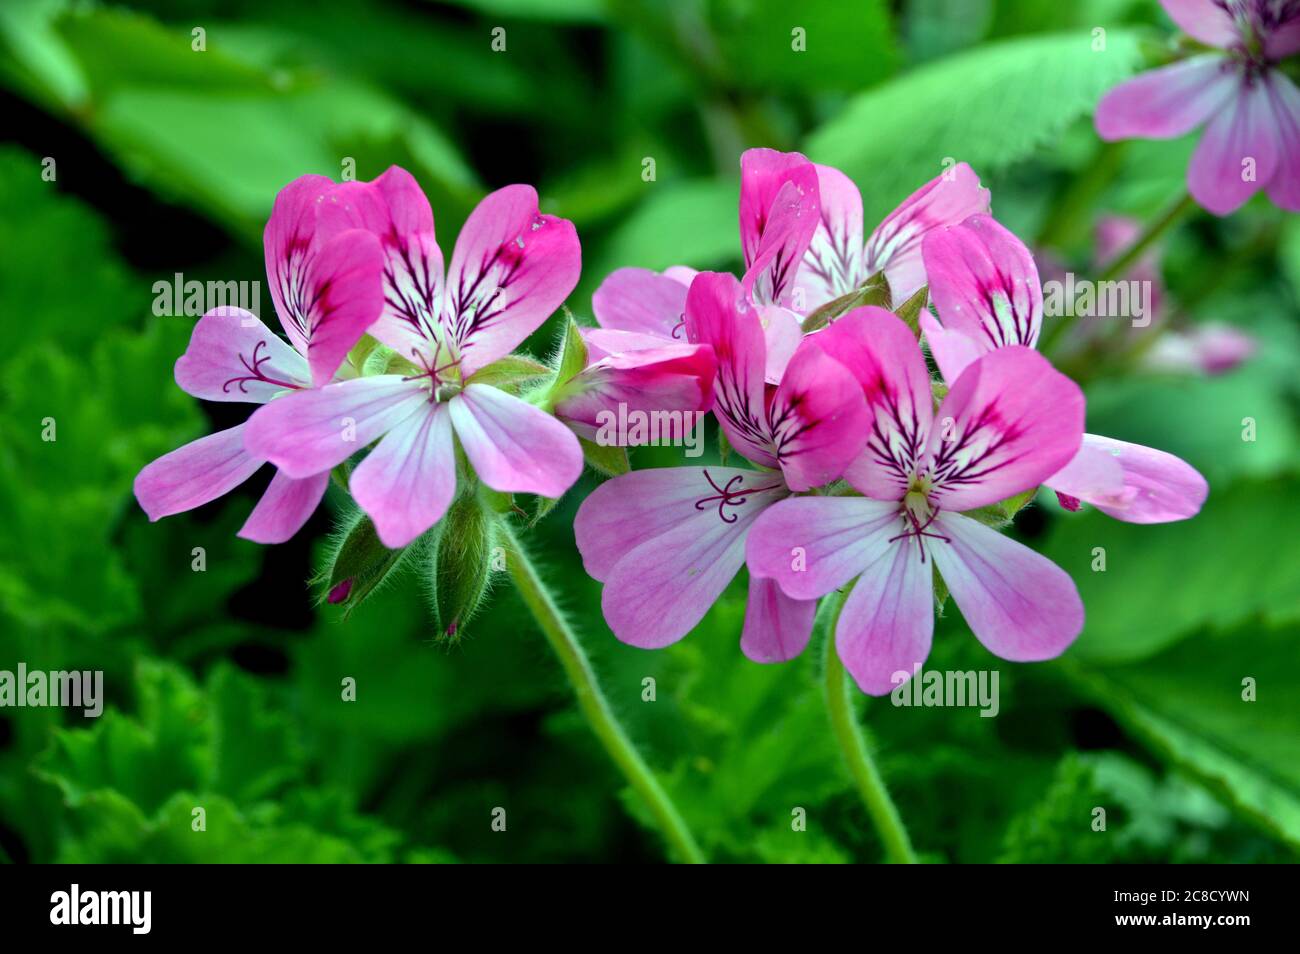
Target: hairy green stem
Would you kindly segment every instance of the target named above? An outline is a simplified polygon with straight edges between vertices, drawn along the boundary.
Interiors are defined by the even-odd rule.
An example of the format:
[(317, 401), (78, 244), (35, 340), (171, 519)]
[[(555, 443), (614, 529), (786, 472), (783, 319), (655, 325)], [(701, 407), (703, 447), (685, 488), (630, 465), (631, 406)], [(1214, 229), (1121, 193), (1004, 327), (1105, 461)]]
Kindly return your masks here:
[(513, 533), (503, 522), (502, 530), (506, 543), (506, 563), (508, 572), (521, 597), (557, 656), (574, 690), (579, 709), (595, 735), (628, 782), (645, 801), (677, 859), (689, 863), (705, 863), (706, 859), (676, 807), (617, 720), (600, 688), (590, 663), (575, 634)]
[(830, 596), (829, 624), (824, 635), (824, 676), (827, 708), (834, 735), (842, 755), (865, 806), (884, 844), (887, 855), (892, 862), (910, 864), (918, 863), (908, 832), (869, 751), (868, 745), (855, 716), (851, 699), (851, 682), (835, 648), (835, 629), (845, 596), (837, 592)]

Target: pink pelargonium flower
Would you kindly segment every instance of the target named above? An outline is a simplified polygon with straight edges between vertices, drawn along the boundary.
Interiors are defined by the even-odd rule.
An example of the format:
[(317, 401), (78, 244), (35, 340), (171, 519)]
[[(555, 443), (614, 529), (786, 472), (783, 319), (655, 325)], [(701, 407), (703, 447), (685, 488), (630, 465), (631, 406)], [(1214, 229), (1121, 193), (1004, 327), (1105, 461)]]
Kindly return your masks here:
[(486, 196), (469, 217), (458, 239), (446, 278), (429, 202), (410, 175), (395, 166), (371, 183), (346, 183), (331, 194), (321, 213), (322, 226), (339, 229), (363, 228), (379, 237), (383, 247), (385, 306), (369, 333), (394, 350), (403, 363), (398, 373), (378, 374), (289, 395), (258, 410), (247, 426), (245, 442), (250, 451), (271, 460), (293, 477), (327, 471), (378, 439), (379, 443), (351, 473), (349, 487), (358, 504), (372, 517), (381, 541), (392, 549), (408, 544), (442, 518), (457, 489), (454, 432), (478, 478), (494, 490), (560, 497), (582, 472), (582, 454), (575, 435), (547, 412), (475, 378), (478, 371), (510, 352), (551, 315), (575, 286), (580, 268), (580, 248), (573, 224), (539, 212), (536, 192), (527, 185), (511, 185)]
[(1167, 14), (1191, 37), (1222, 52), (1199, 54), (1128, 80), (1106, 93), (1095, 112), (1097, 134), (1109, 141), (1132, 138), (1163, 139), (1179, 137), (1206, 123), (1188, 170), (1188, 189), (1199, 204), (1218, 216), (1227, 215), (1239, 208), (1259, 189), (1265, 189), (1274, 204), (1291, 211), (1300, 211), (1300, 90), (1275, 65), (1300, 49), (1300, 4), (1292, 0), (1160, 0)]
[(833, 167), (816, 165), (821, 205), (819, 223), (798, 273), (797, 284), (805, 314), (858, 288), (872, 275), (883, 271), (890, 287), (893, 304), (900, 305), (927, 284), (921, 253), (921, 240), (933, 229), (959, 223), (971, 215), (990, 211), (990, 194), (967, 164), (959, 162), (915, 191), (895, 209), (863, 240), (863, 206), (860, 191), (846, 175)]
[[(683, 429), (693, 423), (683, 415), (707, 412), (712, 405), (715, 362), (711, 345), (683, 343), (605, 356), (595, 361), (558, 388), (554, 400), (554, 413), (581, 437), (591, 441), (599, 441), (602, 429), (611, 421), (626, 420), (632, 415), (643, 417), (676, 415)], [(632, 438), (626, 446), (633, 446), (641, 441)]]
[[(930, 233), (923, 242), (923, 256), (939, 321), (923, 310), (919, 324), (936, 363), (947, 382), (958, 380), (965, 369), (982, 356), (1007, 347), (1036, 346), (1042, 324), (1042, 296), (1037, 268), (1029, 251), (1019, 239), (989, 216), (977, 215), (955, 227)], [(1186, 462), (1164, 451), (1086, 433), (1074, 459), (1041, 482), (1058, 493), (1066, 507), (1077, 509), (1079, 501), (1086, 501), (1114, 518), (1135, 523), (1155, 523), (1186, 519), (1198, 513), (1209, 490), (1204, 478)]]
[[(733, 448), (764, 470), (720, 466), (649, 469), (621, 476), (602, 484), (579, 506), (574, 533), (588, 573), (605, 584), (602, 605), (606, 620), (619, 640), (643, 648), (660, 648), (681, 639), (701, 620), (744, 564), (744, 538), (760, 512), (796, 491), (807, 490), (836, 479), (862, 449), (867, 429), (866, 407), (854, 377), (807, 338), (789, 361), (779, 387), (765, 385), (766, 347), (759, 316), (734, 276), (704, 272), (692, 283), (685, 306), (687, 338), (711, 346), (717, 358), (713, 411)], [(762, 662), (789, 659), (803, 650), (811, 633), (815, 603), (789, 599), (770, 581), (752, 576), (741, 645), (747, 657)]]
[[(757, 148), (742, 153), (739, 204), (739, 228), (745, 271), (741, 283), (745, 298), (757, 307), (767, 342), (766, 381), (776, 384), (801, 338), (800, 315), (793, 309), (796, 272), (817, 227), (819, 206), (818, 179), (814, 165), (800, 154)], [(680, 265), (659, 274), (640, 268), (621, 268), (610, 274), (593, 295), (593, 311), (600, 327), (585, 334), (586, 341), (606, 353), (618, 353), (682, 340), (685, 332), (684, 311), (686, 292), (696, 273)]]
[[(275, 310), (293, 347), (289, 347), (255, 316), (239, 308), (221, 307), (206, 313), (196, 325), (186, 351), (176, 362), (175, 379), (184, 391), (203, 400), (265, 404), (285, 392), (317, 387), (338, 377), (347, 353), (378, 316), (383, 305), (382, 256), (377, 238), (362, 229), (335, 229), (324, 233), (318, 226), (319, 208), (337, 186), (326, 177), (310, 175), (295, 180), (278, 193), (263, 236), (266, 265)], [(150, 463), (135, 477), (134, 493), (151, 520), (192, 509), (230, 492), (254, 474), (267, 460), (245, 449), (245, 423), (194, 441)], [(330, 478), (327, 470), (290, 473), (278, 471), (238, 535), (260, 543), (282, 543), (298, 531), (318, 505)]]
[(1066, 649), (1083, 627), (1083, 607), (1071, 577), (1047, 559), (963, 513), (1015, 496), (1062, 468), (1076, 454), (1082, 438), (1084, 399), (1078, 387), (1033, 350), (1018, 345), (993, 351), (967, 366), (935, 412), (930, 379), (920, 347), (904, 322), (884, 309), (868, 306), (853, 310), (808, 339), (855, 373), (868, 402), (870, 439), (845, 476), (865, 497), (803, 496), (778, 502), (755, 520), (746, 544), (750, 574), (775, 581), (790, 600), (814, 600), (857, 580), (842, 608), (835, 634), (837, 652), (863, 692), (882, 696), (910, 675), (928, 657), (933, 631), (933, 570), (937, 568), (975, 635), (994, 655), (1017, 662), (1054, 658)]

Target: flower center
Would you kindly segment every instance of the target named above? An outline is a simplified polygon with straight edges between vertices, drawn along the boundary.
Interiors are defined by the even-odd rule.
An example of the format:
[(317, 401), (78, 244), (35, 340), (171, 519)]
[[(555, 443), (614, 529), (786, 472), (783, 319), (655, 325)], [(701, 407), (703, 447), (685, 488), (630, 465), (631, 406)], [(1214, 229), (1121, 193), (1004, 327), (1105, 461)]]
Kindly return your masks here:
[(915, 538), (922, 563), (926, 562), (927, 555), (923, 538), (927, 537), (951, 543), (950, 538), (928, 530), (939, 514), (940, 508), (931, 502), (928, 495), (929, 487), (929, 477), (924, 478), (914, 478), (913, 487), (905, 496), (900, 507), (900, 512), (904, 525), (903, 532), (890, 538), (889, 543), (910, 538)]

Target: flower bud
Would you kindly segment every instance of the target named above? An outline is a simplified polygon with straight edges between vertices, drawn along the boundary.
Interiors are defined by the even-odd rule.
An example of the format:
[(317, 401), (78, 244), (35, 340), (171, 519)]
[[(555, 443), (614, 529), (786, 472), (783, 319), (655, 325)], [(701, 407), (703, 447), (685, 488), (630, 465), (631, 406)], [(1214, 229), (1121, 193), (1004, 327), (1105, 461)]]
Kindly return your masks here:
[(496, 514), (473, 493), (455, 500), (438, 526), (427, 556), (427, 577), (429, 581), (429, 596), (439, 636), (451, 639), (464, 635), (466, 625), (479, 608), (489, 588), (493, 570), (493, 551), (497, 541)]
[(344, 518), (339, 534), (331, 539), (331, 552), (316, 582), (325, 585), (327, 594), (326, 599), (330, 604), (344, 606), (345, 618), (399, 566), (406, 552), (406, 548), (392, 550), (383, 545), (370, 518), (359, 509)]

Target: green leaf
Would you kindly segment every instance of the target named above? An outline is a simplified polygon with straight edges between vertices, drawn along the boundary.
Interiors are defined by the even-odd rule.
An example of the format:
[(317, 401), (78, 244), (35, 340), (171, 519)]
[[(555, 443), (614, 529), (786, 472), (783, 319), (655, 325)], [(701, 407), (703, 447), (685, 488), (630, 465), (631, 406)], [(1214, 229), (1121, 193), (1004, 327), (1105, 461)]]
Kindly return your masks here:
[(1113, 30), (1106, 33), (1106, 51), (1094, 52), (1090, 32), (1024, 37), (989, 45), (926, 65), (855, 98), (840, 114), (812, 134), (805, 150), (816, 161), (838, 167), (861, 186), (868, 229), (919, 186), (943, 171), (947, 159), (968, 162), (979, 176), (986, 176), (1028, 156), (1057, 138), (1070, 123), (1091, 111), (1103, 92), (1128, 76), (1140, 62), (1136, 39), (1132, 32)]
[(561, 387), (585, 368), (587, 364), (588, 350), (580, 332), (579, 327), (572, 315), (567, 315), (564, 339), (562, 343), (556, 368), (555, 380), (558, 387)]

